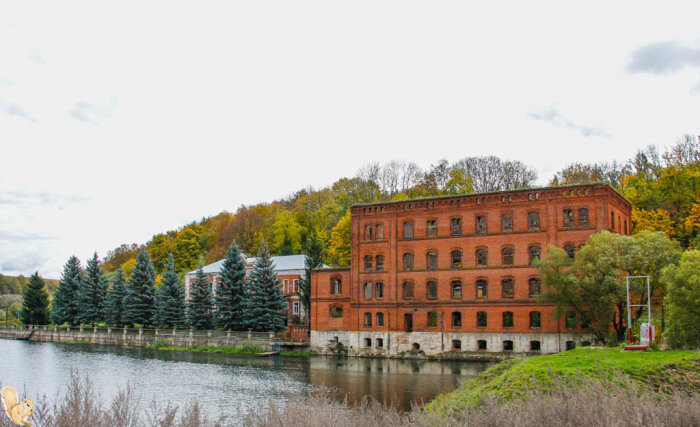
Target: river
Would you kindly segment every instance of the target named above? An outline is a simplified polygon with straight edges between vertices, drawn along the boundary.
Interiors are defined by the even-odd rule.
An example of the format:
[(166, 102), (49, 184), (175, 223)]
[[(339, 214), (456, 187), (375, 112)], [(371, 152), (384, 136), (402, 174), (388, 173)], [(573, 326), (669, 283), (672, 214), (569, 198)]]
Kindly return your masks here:
[(344, 396), (354, 405), (368, 395), (386, 404), (392, 404), (403, 410), (410, 408), (412, 404), (423, 404), (439, 394), (451, 391), (489, 366), (487, 362), (403, 360), (315, 357), (253, 357), (133, 348), (35, 342), (0, 339), (0, 384), (13, 386), (21, 395), (25, 391), (30, 398), (46, 395), (51, 401), (59, 390), (65, 390), (72, 369), (90, 378), (104, 399), (110, 399), (129, 383), (143, 404), (155, 399), (162, 404), (169, 402), (182, 408), (198, 401), (205, 411), (213, 416), (221, 414), (231, 415), (266, 405), (272, 400), (282, 403), (302, 399), (314, 390), (335, 389), (334, 395)]

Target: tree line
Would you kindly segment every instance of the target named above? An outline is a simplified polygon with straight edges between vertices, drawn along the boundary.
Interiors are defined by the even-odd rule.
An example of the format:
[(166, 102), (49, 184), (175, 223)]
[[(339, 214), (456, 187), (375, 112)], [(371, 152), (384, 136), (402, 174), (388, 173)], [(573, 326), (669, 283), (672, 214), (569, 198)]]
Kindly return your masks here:
[(190, 286), (190, 297), (186, 302), (184, 286), (175, 267), (175, 258), (172, 254), (168, 257), (161, 279), (156, 284), (156, 272), (148, 252), (144, 247), (139, 251), (128, 278), (121, 268), (108, 280), (96, 252), (83, 269), (78, 258), (73, 255), (65, 264), (58, 289), (49, 310), (49, 299), (42, 280), (36, 273), (32, 276), (22, 306), (22, 322), (29, 324), (65, 324), (74, 325), (85, 324), (96, 325), (102, 323), (113, 326), (191, 327), (197, 329), (211, 329), (216, 326), (229, 330), (251, 330), (280, 332), (285, 329), (286, 298), (281, 289), (267, 246), (263, 243), (250, 276), (246, 277), (246, 270), (241, 251), (234, 241), (227, 250), (215, 296), (201, 263)]

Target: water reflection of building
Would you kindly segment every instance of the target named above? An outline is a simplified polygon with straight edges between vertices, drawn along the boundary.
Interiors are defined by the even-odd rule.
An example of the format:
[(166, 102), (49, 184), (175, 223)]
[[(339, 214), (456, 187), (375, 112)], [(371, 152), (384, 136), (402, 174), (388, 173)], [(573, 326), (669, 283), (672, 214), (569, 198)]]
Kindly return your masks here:
[(550, 353), (592, 343), (587, 316), (555, 319), (553, 306), (539, 303), (535, 298), (540, 292), (540, 276), (531, 263), (547, 252), (547, 245), (560, 247), (573, 257), (591, 234), (604, 230), (625, 234), (630, 234), (631, 204), (608, 185), (591, 184), (410, 200), (354, 206), (351, 210), (351, 265), (349, 269), (323, 269), (312, 272), (311, 346), (325, 352), (330, 342), (338, 342), (353, 355), (397, 356), (421, 351), (429, 355), (491, 352)]

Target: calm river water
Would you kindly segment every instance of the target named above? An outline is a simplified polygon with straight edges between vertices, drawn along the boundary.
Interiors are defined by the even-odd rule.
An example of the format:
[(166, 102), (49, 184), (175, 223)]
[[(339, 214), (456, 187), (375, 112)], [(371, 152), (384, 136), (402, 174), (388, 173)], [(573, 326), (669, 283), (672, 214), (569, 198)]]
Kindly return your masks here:
[(336, 389), (352, 403), (356, 403), (368, 395), (386, 404), (395, 404), (402, 409), (408, 409), (414, 403), (423, 403), (440, 394), (451, 391), (489, 366), (487, 362), (449, 362), (317, 357), (305, 358), (270, 357), (266, 358), (151, 350), (147, 349), (32, 342), (0, 339), (0, 384), (13, 386), (21, 395), (24, 390), (31, 398), (45, 395), (52, 400), (57, 391), (65, 389), (71, 369), (90, 377), (104, 398), (111, 399), (119, 389), (131, 384), (143, 403), (151, 402), (154, 398), (163, 403), (169, 402), (184, 407), (197, 400), (210, 415), (224, 414), (228, 415), (265, 405), (271, 400), (282, 402), (302, 399), (311, 391), (328, 387)]

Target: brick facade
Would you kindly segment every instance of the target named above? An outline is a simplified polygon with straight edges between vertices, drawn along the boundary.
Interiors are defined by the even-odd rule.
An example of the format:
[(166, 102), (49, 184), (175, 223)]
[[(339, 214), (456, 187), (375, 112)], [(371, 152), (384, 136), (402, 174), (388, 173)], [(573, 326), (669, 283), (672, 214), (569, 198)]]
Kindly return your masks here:
[(553, 307), (537, 303), (531, 294), (537, 293), (539, 281), (538, 271), (529, 265), (533, 257), (545, 255), (549, 244), (563, 248), (574, 254), (591, 234), (604, 230), (629, 234), (631, 226), (631, 205), (608, 185), (581, 185), (445, 197), (356, 206), (351, 209), (351, 268), (343, 270), (323, 269), (312, 273), (311, 346), (323, 347), (329, 331), (357, 332), (357, 343), (346, 344), (359, 352), (382, 349), (389, 343), (362, 340), (362, 333), (402, 332), (409, 335), (432, 337), (418, 332), (440, 334), (442, 351), (451, 350), (452, 344), (465, 349), (475, 347), (476, 342), (445, 343), (445, 333), (459, 334), (457, 341), (469, 340), (470, 335), (499, 334), (504, 337), (504, 348), (486, 348), (490, 351), (511, 350), (518, 352), (530, 351), (530, 341), (539, 341), (542, 334), (585, 334), (587, 330), (581, 327), (581, 319), (570, 320), (568, 329), (566, 319), (554, 320)]

